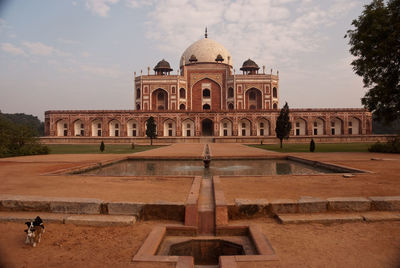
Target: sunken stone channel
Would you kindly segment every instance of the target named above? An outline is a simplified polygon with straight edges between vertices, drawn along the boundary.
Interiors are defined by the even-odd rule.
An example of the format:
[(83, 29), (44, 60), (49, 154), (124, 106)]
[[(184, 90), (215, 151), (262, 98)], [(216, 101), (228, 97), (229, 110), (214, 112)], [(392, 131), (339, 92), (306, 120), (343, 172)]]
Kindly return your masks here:
[(246, 255), (245, 251), (242, 245), (227, 240), (207, 238), (205, 239), (191, 239), (183, 242), (179, 242), (174, 244), (169, 247), (168, 254), (170, 256), (192, 256), (194, 259), (194, 265), (217, 265), (219, 262), (219, 257), (223, 256)]

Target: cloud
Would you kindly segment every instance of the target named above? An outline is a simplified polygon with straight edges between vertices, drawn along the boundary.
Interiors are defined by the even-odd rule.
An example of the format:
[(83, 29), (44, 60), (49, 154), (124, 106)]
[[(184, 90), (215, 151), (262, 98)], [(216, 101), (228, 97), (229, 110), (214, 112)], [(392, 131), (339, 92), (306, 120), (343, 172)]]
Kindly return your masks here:
[(118, 68), (114, 67), (103, 67), (92, 65), (81, 64), (79, 66), (82, 71), (92, 74), (104, 77), (104, 76), (114, 78), (120, 77), (122, 73)]
[(0, 32), (4, 29), (9, 29), (10, 27), (5, 20), (0, 18)]
[(45, 44), (40, 42), (30, 42), (26, 41), (21, 44), (26, 48), (30, 55), (43, 56), (57, 56), (66, 57), (71, 56), (71, 54), (60, 50), (54, 47)]
[(91, 13), (93, 13), (102, 17), (107, 17), (108, 13), (110, 9), (110, 5), (111, 5), (115, 4), (119, 2), (119, 0), (86, 0), (86, 8), (87, 8), (93, 12)]
[(1, 49), (6, 52), (13, 55), (26, 55), (26, 54), (23, 49), (20, 48), (15, 46), (10, 43), (2, 43), (1, 45)]
[(52, 47), (44, 44), (40, 42), (27, 42), (27, 41), (22, 43), (28, 50), (31, 53), (29, 54), (44, 56), (49, 56), (53, 54), (56, 50)]
[(62, 38), (58, 38), (57, 41), (61, 43), (67, 44), (74, 45), (80, 44), (80, 42), (75, 40), (64, 39)]
[(128, 7), (135, 8), (139, 8), (145, 6), (150, 6), (154, 4), (155, 2), (155, 0), (126, 0), (126, 3)]
[[(189, 1), (169, 0), (162, 0), (154, 4), (152, 10), (147, 15), (146, 25), (148, 29), (146, 37), (159, 43), (159, 49), (168, 53), (182, 52), (191, 43), (201, 38), (206, 25), (209, 31), (209, 37), (221, 43), (233, 53), (235, 64), (240, 64), (249, 57), (261, 63), (290, 66), (296, 63), (297, 53), (308, 53), (318, 49), (322, 42), (330, 38), (326, 33), (326, 27), (330, 27), (336, 23), (357, 4), (355, 0), (333, 0), (329, 1), (307, 0), (223, 0), (219, 1), (209, 0), (193, 0)], [(140, 7), (142, 1), (134, 1), (133, 7)]]

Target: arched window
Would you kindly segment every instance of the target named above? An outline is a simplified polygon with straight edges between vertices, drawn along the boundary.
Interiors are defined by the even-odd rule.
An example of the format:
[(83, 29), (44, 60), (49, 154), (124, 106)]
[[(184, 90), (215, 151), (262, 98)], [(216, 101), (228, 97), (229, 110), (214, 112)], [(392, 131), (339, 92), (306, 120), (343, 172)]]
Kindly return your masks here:
[(233, 98), (234, 96), (234, 92), (233, 88), (229, 88), (228, 91), (228, 98)]
[(186, 92), (184, 88), (180, 88), (179, 92), (180, 98), (186, 98)]
[(175, 87), (172, 87), (172, 94), (175, 94)]
[(204, 89), (203, 92), (203, 97), (206, 98), (210, 98), (210, 90), (208, 89)]
[(277, 98), (277, 89), (275, 86), (273, 89), (273, 97), (276, 98)]
[(137, 110), (140, 110), (140, 104), (137, 104), (136, 107)]
[(234, 107), (233, 103), (229, 103), (228, 105), (228, 109), (231, 110), (235, 109), (234, 108)]
[(211, 108), (209, 104), (204, 104), (203, 106), (203, 110), (210, 110), (210, 108)]
[(181, 110), (185, 110), (185, 104), (180, 104), (179, 109)]
[(277, 109), (277, 104), (275, 102), (273, 105), (273, 109)]
[(140, 98), (141, 94), (140, 88), (137, 88), (136, 95), (137, 98)]
[(164, 110), (164, 106), (160, 105), (159, 107), (158, 105), (158, 110)]
[(249, 96), (249, 100), (255, 100), (256, 98), (256, 92), (252, 90), (251, 92), (250, 90)]
[(164, 96), (163, 92), (159, 92), (157, 96), (157, 97), (159, 101), (163, 101), (164, 100)]

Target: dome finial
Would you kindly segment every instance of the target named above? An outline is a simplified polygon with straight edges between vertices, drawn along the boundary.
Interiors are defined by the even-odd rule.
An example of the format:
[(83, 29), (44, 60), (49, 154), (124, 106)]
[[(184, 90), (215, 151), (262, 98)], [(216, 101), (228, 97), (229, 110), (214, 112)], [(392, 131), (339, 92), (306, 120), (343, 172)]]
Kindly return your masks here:
[(205, 38), (209, 37), (208, 36), (207, 31), (207, 26), (205, 29)]

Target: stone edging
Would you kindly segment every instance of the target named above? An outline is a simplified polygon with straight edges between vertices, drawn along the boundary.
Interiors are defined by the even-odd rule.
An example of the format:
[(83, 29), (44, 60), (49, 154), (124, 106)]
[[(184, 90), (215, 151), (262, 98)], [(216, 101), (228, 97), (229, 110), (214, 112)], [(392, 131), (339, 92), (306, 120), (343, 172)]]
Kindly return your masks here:
[(8, 195), (0, 195), (0, 211), (28, 211), (57, 213), (70, 214), (87, 214), (94, 215), (98, 214), (109, 215), (121, 215), (134, 216), (140, 219), (148, 220), (155, 219), (161, 219), (183, 221), (185, 216), (185, 204), (177, 202), (136, 203), (132, 202), (108, 202), (97, 199), (89, 198), (64, 198), (50, 197), (30, 196)]
[(373, 196), (369, 197), (337, 197), (324, 199), (320, 198), (307, 197), (303, 197), (298, 200), (288, 199), (281, 199), (269, 201), (262, 199), (253, 200), (245, 199), (235, 199), (235, 204), (228, 204), (228, 209), (229, 219), (237, 219), (257, 217), (265, 215), (273, 216), (279, 214), (302, 213), (313, 213), (336, 212), (354, 212), (377, 211), (400, 211), (400, 196)]

